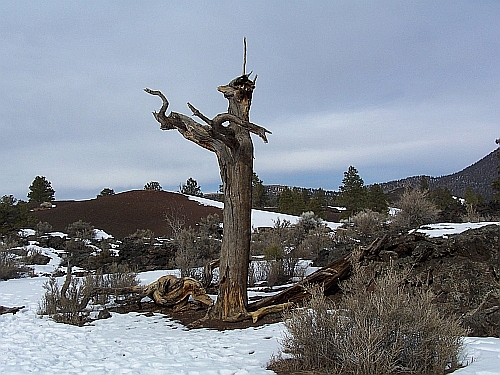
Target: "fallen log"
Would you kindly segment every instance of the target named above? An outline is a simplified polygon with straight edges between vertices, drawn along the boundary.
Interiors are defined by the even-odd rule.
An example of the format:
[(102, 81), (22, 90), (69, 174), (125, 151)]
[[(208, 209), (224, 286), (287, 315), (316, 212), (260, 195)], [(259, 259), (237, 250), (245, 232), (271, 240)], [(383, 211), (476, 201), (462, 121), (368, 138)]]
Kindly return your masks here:
[(139, 302), (142, 298), (147, 297), (151, 298), (157, 305), (174, 308), (176, 312), (190, 307), (189, 302), (190, 296), (196, 302), (206, 306), (211, 306), (214, 302), (206, 293), (204, 289), (198, 281), (188, 277), (178, 278), (172, 275), (167, 275), (161, 277), (149, 285), (118, 288), (94, 288), (89, 295), (94, 296), (106, 294), (111, 295), (134, 295), (128, 299)]
[(0, 315), (5, 314), (6, 314), (10, 313), (15, 314), (22, 309), (26, 307), (25, 306), (15, 307), (10, 307), (0, 306)]
[(339, 289), (338, 283), (349, 276), (351, 269), (351, 264), (348, 256), (344, 256), (311, 274), (301, 281), (275, 295), (263, 298), (248, 305), (248, 312), (256, 311), (265, 307), (276, 305), (281, 305), (289, 303), (298, 304), (310, 296), (306, 288), (310, 285), (322, 285), (326, 295), (330, 295), (336, 293)]

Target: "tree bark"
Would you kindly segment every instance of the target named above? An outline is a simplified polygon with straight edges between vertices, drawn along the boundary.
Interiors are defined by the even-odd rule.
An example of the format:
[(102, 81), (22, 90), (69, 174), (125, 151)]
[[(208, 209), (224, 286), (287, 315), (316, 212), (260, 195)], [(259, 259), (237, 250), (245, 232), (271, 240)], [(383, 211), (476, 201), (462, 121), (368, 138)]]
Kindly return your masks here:
[(229, 102), (228, 111), (209, 119), (188, 102), (193, 115), (201, 119), (206, 124), (200, 124), (187, 116), (173, 112), (167, 116), (168, 100), (160, 91), (145, 89), (147, 93), (161, 97), (163, 104), (159, 112), (152, 112), (162, 130), (176, 129), (187, 139), (213, 152), (217, 155), (224, 193), (223, 228), (223, 235), (220, 262), (220, 279), (217, 303), (209, 312), (210, 317), (227, 321), (235, 321), (247, 316), (247, 290), (251, 227), (251, 182), (253, 171), (253, 145), (250, 133), (256, 134), (267, 143), (266, 133), (271, 133), (264, 128), (249, 122), (249, 113), (256, 78), (252, 81), (246, 73), (224, 86), (217, 87)]

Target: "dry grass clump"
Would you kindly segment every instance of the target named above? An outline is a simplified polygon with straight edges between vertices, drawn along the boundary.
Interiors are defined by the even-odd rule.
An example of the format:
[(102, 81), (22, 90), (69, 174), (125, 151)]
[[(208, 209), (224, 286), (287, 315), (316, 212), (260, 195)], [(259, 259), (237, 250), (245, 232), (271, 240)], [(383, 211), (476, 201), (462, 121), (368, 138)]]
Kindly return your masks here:
[(392, 374), (397, 373), (442, 374), (459, 366), (459, 355), (463, 337), (467, 334), (456, 318), (440, 315), (431, 301), (433, 297), (430, 292), (421, 290), (411, 291), (405, 286), (405, 273), (391, 268), (378, 277), (373, 277), (363, 268), (355, 266), (353, 276), (342, 284), (343, 298), (339, 304), (334, 304), (323, 296), (323, 290), (316, 288), (310, 289), (311, 299), (304, 308), (291, 311), (287, 314), (285, 324), (287, 331), (282, 343), (282, 354), (271, 360), (270, 368), (284, 373), (302, 370), (313, 370), (334, 374)]
[(7, 244), (0, 242), (0, 280), (5, 280), (17, 278), (21, 277), (30, 273), (31, 269), (25, 266), (20, 260), (21, 257), (12, 250), (12, 248), (18, 245), (15, 243), (9, 243)]

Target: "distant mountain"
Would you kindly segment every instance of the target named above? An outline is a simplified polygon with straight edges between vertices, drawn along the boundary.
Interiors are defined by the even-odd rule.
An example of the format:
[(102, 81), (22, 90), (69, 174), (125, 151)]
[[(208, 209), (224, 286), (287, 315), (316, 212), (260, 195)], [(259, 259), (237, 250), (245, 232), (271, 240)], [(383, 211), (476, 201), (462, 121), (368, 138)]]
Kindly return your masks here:
[[(434, 177), (426, 176), (431, 190), (440, 187), (449, 189), (453, 195), (463, 197), (467, 187), (470, 187), (475, 194), (480, 194), (488, 201), (494, 193), (491, 187), (492, 182), (498, 177), (498, 170), (499, 160), (496, 154), (500, 149), (498, 148), (480, 160), (460, 171), (452, 174), (439, 177)], [(409, 186), (412, 187), (418, 187), (423, 176), (421, 175), (379, 184), (386, 193)]]

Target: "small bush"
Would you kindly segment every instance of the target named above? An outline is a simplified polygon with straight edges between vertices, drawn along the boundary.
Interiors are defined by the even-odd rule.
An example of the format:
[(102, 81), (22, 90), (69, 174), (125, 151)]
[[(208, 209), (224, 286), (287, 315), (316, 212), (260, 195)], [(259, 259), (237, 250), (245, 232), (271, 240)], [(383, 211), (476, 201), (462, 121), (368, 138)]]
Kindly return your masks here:
[(81, 240), (90, 240), (94, 239), (94, 227), (89, 223), (80, 220), (67, 226), (66, 230), (69, 237), (73, 238), (77, 238)]
[(11, 246), (17, 246), (14, 243), (7, 245), (3, 243), (0, 243), (0, 280), (6, 280), (10, 279), (19, 278), (29, 273), (30, 269), (22, 265), (19, 260), (19, 256), (13, 253), (10, 249)]
[(381, 233), (383, 229), (383, 226), (386, 220), (386, 215), (367, 209), (358, 213), (350, 219), (353, 225), (352, 229), (355, 233), (357, 238), (364, 239), (368, 239), (373, 237)]
[[(137, 273), (133, 271), (127, 266), (113, 264), (111, 273), (103, 275), (102, 273), (81, 278), (72, 277), (71, 272), (67, 274), (66, 279), (62, 287), (60, 287), (56, 279), (52, 276), (44, 285), (45, 293), (39, 304), (38, 315), (49, 315), (54, 321), (75, 325), (82, 325), (89, 321), (89, 313), (87, 306), (92, 297), (92, 292), (96, 287), (119, 288), (139, 285), (140, 281), (137, 277)], [(99, 295), (94, 297), (94, 303), (103, 305), (109, 302), (109, 295)]]
[(44, 235), (45, 235), (53, 230), (53, 228), (51, 224), (47, 222), (42, 222), (40, 221), (36, 224), (35, 229), (36, 235), (38, 238)]
[(69, 276), (61, 288), (56, 279), (52, 276), (43, 286), (46, 291), (39, 304), (38, 315), (49, 315), (55, 321), (80, 326), (84, 324), (88, 321), (88, 312), (84, 311), (90, 298), (89, 291), (82, 279), (76, 278)]
[[(102, 270), (98, 271), (95, 275), (88, 275), (85, 279), (85, 285), (90, 288), (123, 288), (127, 287), (138, 286), (140, 282), (136, 271), (127, 265), (120, 265), (113, 263), (108, 269), (107, 273), (103, 273)], [(104, 305), (110, 302), (110, 295), (104, 294), (99, 294), (93, 298), (93, 303), (100, 305)]]
[(388, 374), (402, 372), (424, 374), (443, 374), (459, 365), (459, 354), (463, 338), (468, 332), (460, 326), (457, 319), (451, 316), (441, 316), (431, 301), (433, 297), (430, 292), (419, 290), (413, 292), (404, 287), (405, 273), (391, 269), (375, 278), (364, 269), (356, 266), (353, 276), (342, 284), (343, 298), (339, 304), (334, 304), (323, 296), (322, 290), (317, 288), (309, 290), (312, 296), (305, 308), (289, 312), (286, 317), (285, 324), (287, 331), (282, 343), (282, 352), (291, 357), (286, 360), (280, 355), (272, 360), (270, 367), (281, 371), (316, 370), (336, 374)]
[(416, 189), (407, 189), (403, 194), (397, 203), (397, 207), (400, 209), (395, 216), (391, 224), (397, 229), (410, 229), (418, 227), (424, 224), (428, 224), (433, 222), (437, 219), (439, 212), (438, 208), (428, 199), (426, 192)]

